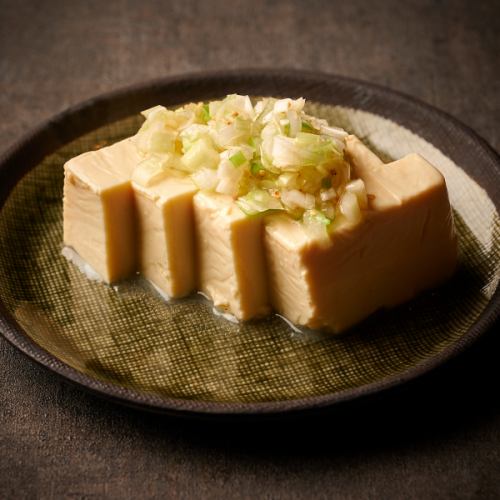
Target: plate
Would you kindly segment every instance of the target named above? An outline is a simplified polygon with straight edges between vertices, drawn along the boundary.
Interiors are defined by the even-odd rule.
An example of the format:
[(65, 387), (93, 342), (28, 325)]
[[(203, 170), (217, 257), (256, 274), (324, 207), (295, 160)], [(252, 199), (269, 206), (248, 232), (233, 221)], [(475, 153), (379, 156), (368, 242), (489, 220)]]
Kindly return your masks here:
[[(294, 71), (248, 70), (179, 76), (139, 85), (93, 99), (50, 120), (15, 145), (0, 161), (0, 329), (4, 336), (32, 359), (69, 380), (122, 403), (178, 415), (216, 416), (233, 415), (278, 415), (321, 408), (384, 391), (422, 375), (462, 351), (489, 328), (499, 316), (500, 162), (498, 155), (472, 131), (444, 113), (398, 93), (370, 84), (336, 76)], [(460, 266), (454, 278), (442, 288), (422, 294), (407, 305), (376, 314), (341, 337), (315, 333), (295, 333), (278, 317), (236, 325), (214, 315), (209, 303), (195, 298), (167, 303), (139, 283), (123, 284), (117, 289), (88, 280), (61, 256), (63, 164), (72, 156), (110, 144), (135, 132), (140, 122), (139, 111), (159, 103), (169, 106), (215, 98), (234, 92), (256, 96), (303, 96), (310, 102), (309, 110), (358, 135), (385, 159), (396, 159), (410, 152), (418, 152), (439, 168), (446, 177), (460, 242)]]

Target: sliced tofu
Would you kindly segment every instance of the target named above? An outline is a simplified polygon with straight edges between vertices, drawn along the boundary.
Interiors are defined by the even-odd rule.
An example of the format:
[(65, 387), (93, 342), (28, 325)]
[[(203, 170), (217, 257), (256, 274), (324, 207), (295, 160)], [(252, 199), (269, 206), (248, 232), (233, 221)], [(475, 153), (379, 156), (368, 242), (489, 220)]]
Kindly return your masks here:
[(262, 219), (258, 217), (248, 217), (241, 211), (229, 196), (199, 192), (194, 196), (194, 208), (197, 243), (199, 278), (199, 289), (211, 299), (216, 307), (233, 315), (238, 319), (245, 320), (265, 315), (270, 312), (266, 268), (262, 235)]
[(175, 298), (183, 297), (194, 291), (196, 285), (193, 207), (193, 197), (197, 190), (189, 178), (168, 177), (149, 187), (145, 187), (133, 181), (137, 210), (138, 232), (138, 254), (139, 268), (144, 277), (150, 281), (163, 292), (170, 297)]
[(108, 284), (129, 277), (138, 270), (169, 297), (183, 297), (197, 288), (213, 300), (215, 306), (243, 321), (268, 314), (272, 307), (292, 322), (314, 328), (327, 328), (337, 332), (345, 330), (380, 308), (391, 307), (410, 299), (422, 290), (432, 287), (447, 279), (455, 269), (457, 257), (456, 237), (445, 182), (438, 171), (417, 154), (386, 165), (356, 138), (351, 136), (346, 139), (346, 153), (350, 158), (355, 175), (364, 181), (369, 197), (369, 209), (361, 224), (340, 226), (327, 242), (318, 240), (308, 233), (302, 224), (284, 215), (268, 217), (264, 226), (262, 217), (247, 217), (229, 196), (199, 192), (190, 179), (172, 176), (156, 178), (145, 185), (131, 180), (132, 173), (142, 158), (131, 138), (99, 151), (84, 153), (65, 164), (64, 209), (64, 243), (74, 249)]
[(381, 308), (391, 307), (409, 300), (422, 290), (436, 286), (451, 276), (456, 267), (457, 248), (450, 205), (444, 179), (435, 168), (418, 155), (410, 155), (398, 161), (385, 165), (354, 136), (347, 139), (347, 149), (356, 175), (364, 180), (370, 200), (370, 208), (363, 222), (355, 226), (339, 228), (326, 244), (315, 240), (307, 234), (301, 224), (283, 216), (270, 218), (265, 231), (265, 242), (269, 266), (272, 305), (280, 313), (296, 324), (314, 328), (328, 328), (336, 332), (341, 332)]
[(85, 153), (68, 161), (65, 166), (64, 201), (64, 244), (73, 248), (91, 267), (95, 269), (105, 282), (110, 283), (129, 277), (136, 269), (136, 258), (134, 200), (130, 179), (131, 172), (139, 160), (137, 149), (129, 138), (97, 151)]

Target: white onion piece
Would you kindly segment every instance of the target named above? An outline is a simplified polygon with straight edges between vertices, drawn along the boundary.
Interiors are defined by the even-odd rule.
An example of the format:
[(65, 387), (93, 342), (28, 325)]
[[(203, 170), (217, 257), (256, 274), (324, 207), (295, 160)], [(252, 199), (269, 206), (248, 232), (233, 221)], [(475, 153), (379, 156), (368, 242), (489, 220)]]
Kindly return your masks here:
[(366, 189), (363, 179), (357, 179), (350, 182), (345, 187), (346, 191), (350, 192), (356, 195), (357, 200), (359, 205), (361, 209), (366, 209), (368, 206), (368, 200), (367, 196)]
[(362, 214), (355, 194), (348, 191), (346, 191), (342, 196), (340, 200), (340, 211), (346, 218), (349, 222), (355, 224), (359, 222), (362, 218)]
[(281, 190), (281, 199), (284, 204), (291, 208), (313, 209), (315, 205), (315, 199), (314, 195), (296, 190)]
[(207, 168), (203, 168), (192, 174), (192, 178), (194, 182), (200, 189), (207, 190), (214, 190), (218, 184), (218, 180), (217, 173), (215, 170)]
[(282, 99), (266, 98), (259, 100), (254, 106), (249, 96), (233, 94), (223, 99), (206, 103), (189, 104), (175, 110), (169, 110), (162, 106), (156, 106), (144, 111), (145, 122), (134, 139), (143, 154), (145, 162), (136, 168), (135, 179), (144, 184), (156, 183), (174, 169), (188, 174), (199, 188), (232, 196), (248, 215), (263, 213), (272, 210), (284, 210), (319, 234), (335, 231), (340, 221), (359, 222), (368, 206), (366, 190), (362, 180), (351, 180), (349, 163), (344, 157), (346, 130), (330, 125), (326, 120), (309, 115), (304, 111), (305, 99)]

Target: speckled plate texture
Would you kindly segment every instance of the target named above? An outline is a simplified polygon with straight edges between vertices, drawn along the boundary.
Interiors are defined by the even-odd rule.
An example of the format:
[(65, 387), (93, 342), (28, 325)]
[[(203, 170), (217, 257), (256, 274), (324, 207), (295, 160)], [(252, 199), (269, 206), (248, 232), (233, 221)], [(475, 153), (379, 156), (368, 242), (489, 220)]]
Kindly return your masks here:
[[(275, 415), (320, 408), (391, 388), (420, 376), (460, 352), (493, 325), (499, 314), (500, 166), (499, 156), (469, 129), (435, 109), (384, 88), (335, 76), (291, 71), (244, 71), (181, 76), (148, 83), (105, 95), (61, 114), (31, 133), (6, 154), (0, 164), (0, 330), (6, 338), (33, 359), (70, 380), (112, 399), (145, 408), (183, 415)], [(141, 120), (137, 112), (156, 104), (169, 106), (221, 97), (227, 93), (308, 98), (309, 110), (358, 135), (387, 161), (417, 151), (435, 165), (446, 177), (460, 243), (460, 266), (454, 278), (445, 286), (423, 294), (404, 306), (378, 313), (343, 336), (294, 332), (278, 317), (236, 326), (212, 314), (211, 305), (195, 298), (167, 303), (139, 282), (124, 283), (117, 289), (89, 280), (61, 256), (63, 163), (77, 154), (112, 143), (136, 132)]]

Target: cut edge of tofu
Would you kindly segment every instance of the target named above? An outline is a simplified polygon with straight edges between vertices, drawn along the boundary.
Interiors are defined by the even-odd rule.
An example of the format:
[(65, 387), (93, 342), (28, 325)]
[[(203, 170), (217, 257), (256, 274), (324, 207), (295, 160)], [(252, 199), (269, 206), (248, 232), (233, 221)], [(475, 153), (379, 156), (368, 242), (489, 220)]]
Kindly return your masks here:
[(264, 254), (262, 217), (247, 217), (237, 206), (230, 196), (200, 191), (194, 196), (194, 206), (197, 246), (198, 272), (198, 288), (212, 300), (216, 308), (234, 315), (237, 319), (244, 320), (266, 315), (270, 312), (268, 294), (266, 262)]
[(312, 244), (307, 235), (299, 223), (286, 216), (280, 215), (267, 216), (264, 232), (264, 240), (268, 270), (268, 279), (270, 294), (270, 299), (273, 309), (295, 325), (308, 325), (314, 315), (315, 306), (312, 302), (307, 283), (307, 270), (303, 265), (303, 253)]
[[(64, 244), (72, 249), (94, 269), (106, 283), (113, 283), (127, 278), (136, 271), (135, 228), (135, 215), (134, 198), (130, 181), (131, 169), (141, 158), (132, 138), (127, 138), (99, 150), (86, 152), (67, 161), (64, 166), (65, 175), (63, 207), (64, 217)], [(72, 198), (80, 196), (84, 208), (75, 206)], [(68, 213), (73, 213), (76, 217), (68, 217)], [(105, 258), (97, 255), (100, 250)], [(81, 210), (80, 216), (76, 213)]]
[[(101, 199), (103, 207), (104, 221), (106, 229), (106, 252), (107, 266), (109, 274), (108, 279), (110, 283), (124, 279), (134, 274), (137, 268), (137, 252), (134, 244), (136, 240), (135, 207), (134, 197), (130, 182), (127, 181), (106, 190), (101, 193)], [(120, 219), (123, 225), (121, 227), (115, 222)]]
[[(64, 215), (63, 220), (63, 241), (65, 245), (71, 248), (94, 269), (106, 283), (112, 283), (129, 277), (136, 269), (135, 243), (134, 201), (130, 181), (113, 179), (108, 173), (103, 175), (103, 185), (97, 186), (73, 171), (71, 164), (66, 164), (65, 171), (63, 206)], [(120, 225), (116, 225), (116, 220), (124, 221)], [(104, 259), (98, 257), (100, 252), (104, 255)], [(75, 199), (80, 201), (75, 203)]]
[[(193, 197), (196, 192), (195, 185), (183, 178), (168, 178), (153, 186), (145, 187), (132, 183), (135, 195), (138, 238), (138, 249), (139, 270), (144, 277), (150, 281), (170, 298), (180, 298), (188, 295), (196, 289), (196, 267), (193, 206)], [(157, 211), (157, 217), (149, 217), (153, 211)]]

